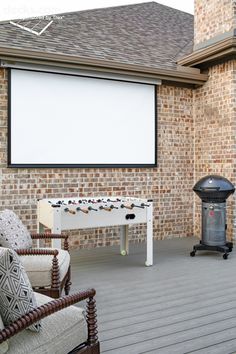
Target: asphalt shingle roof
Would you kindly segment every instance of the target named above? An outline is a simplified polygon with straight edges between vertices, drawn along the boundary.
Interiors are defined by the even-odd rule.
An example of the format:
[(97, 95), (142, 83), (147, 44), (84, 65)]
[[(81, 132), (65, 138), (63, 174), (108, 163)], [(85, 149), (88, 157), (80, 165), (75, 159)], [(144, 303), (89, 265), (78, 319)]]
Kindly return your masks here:
[[(74, 55), (82, 58), (99, 59), (128, 64), (135, 64), (153, 68), (176, 69), (176, 61), (180, 58), (192, 51), (193, 39), (193, 15), (153, 2), (139, 4), (106, 8), (68, 13), (62, 14), (62, 19), (54, 19), (52, 24), (41, 36), (37, 36), (14, 26), (8, 22), (4, 22), (0, 23), (0, 46), (29, 50), (41, 51), (51, 53)], [(29, 27), (39, 21), (37, 20), (31, 20)]]

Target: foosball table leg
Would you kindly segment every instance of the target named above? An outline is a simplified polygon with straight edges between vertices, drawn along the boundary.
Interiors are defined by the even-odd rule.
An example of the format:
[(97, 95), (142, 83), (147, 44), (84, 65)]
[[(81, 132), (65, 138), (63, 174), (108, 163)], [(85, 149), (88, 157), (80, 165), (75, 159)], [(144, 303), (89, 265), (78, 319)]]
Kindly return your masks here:
[[(52, 230), (51, 230), (53, 234), (61, 234), (61, 214), (59, 209), (57, 208), (55, 208), (53, 224)], [(61, 239), (53, 239), (52, 242), (52, 247), (55, 248), (60, 249), (62, 248), (61, 243)]]
[[(39, 222), (37, 222), (37, 233), (39, 234), (43, 234), (44, 232), (44, 225)], [(37, 242), (37, 246), (39, 249), (42, 245), (42, 240), (41, 243), (39, 239), (35, 242)]]
[(153, 209), (152, 203), (147, 210), (147, 256), (145, 264), (147, 266), (152, 266), (153, 264), (153, 221), (152, 217)]
[(128, 232), (128, 225), (122, 225), (120, 228), (120, 254), (123, 256), (128, 255), (129, 251), (129, 247)]

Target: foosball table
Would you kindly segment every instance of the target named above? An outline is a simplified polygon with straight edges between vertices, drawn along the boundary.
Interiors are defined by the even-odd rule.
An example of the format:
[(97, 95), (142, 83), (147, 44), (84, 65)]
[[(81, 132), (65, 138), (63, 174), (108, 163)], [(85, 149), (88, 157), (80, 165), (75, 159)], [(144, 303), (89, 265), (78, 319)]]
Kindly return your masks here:
[[(128, 197), (102, 197), (100, 198), (66, 198), (59, 200), (54, 198), (50, 199), (42, 199), (38, 201), (37, 210), (37, 222), (38, 232), (44, 232), (45, 227), (51, 230), (52, 233), (60, 233), (66, 230), (82, 229), (100, 227), (120, 226), (120, 251), (121, 255), (128, 255), (129, 251), (128, 231), (129, 225), (140, 223), (146, 223), (147, 227), (147, 241), (146, 260), (145, 265), (150, 267), (153, 263), (153, 204), (151, 199), (143, 199)], [(60, 240), (54, 239), (52, 247), (61, 248)]]

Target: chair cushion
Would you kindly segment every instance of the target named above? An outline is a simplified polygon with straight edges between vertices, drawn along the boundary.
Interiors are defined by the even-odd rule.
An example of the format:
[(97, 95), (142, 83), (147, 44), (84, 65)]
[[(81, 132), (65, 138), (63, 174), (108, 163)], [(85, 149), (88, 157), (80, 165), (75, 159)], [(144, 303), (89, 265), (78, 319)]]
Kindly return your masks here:
[[(9, 324), (28, 312), (37, 307), (37, 303), (31, 286), (27, 275), (20, 261), (18, 256), (15, 251), (10, 249), (4, 248), (0, 248), (0, 312), (4, 325), (9, 325)], [(37, 323), (29, 327), (30, 330), (39, 332), (41, 324)]]
[[(74, 348), (87, 340), (87, 324), (83, 313), (83, 309), (75, 306), (71, 306), (67, 308), (57, 312), (43, 319), (41, 331), (37, 334), (29, 331), (23, 331), (8, 340), (10, 342), (8, 354), (23, 354), (27, 353), (42, 354), (64, 354), (69, 352)], [(36, 298), (39, 305), (44, 304), (52, 300), (52, 299), (39, 293), (35, 293)]]
[[(7, 352), (9, 348), (8, 342), (10, 341), (7, 340), (5, 341), (4, 342), (0, 344), (0, 354), (3, 354)], [(4, 329), (4, 325), (2, 321), (2, 319), (0, 316), (0, 330)]]
[(13, 211), (7, 209), (0, 212), (0, 246), (3, 247), (15, 249), (30, 248), (32, 247), (32, 240), (29, 232), (18, 217)]
[[(31, 283), (33, 287), (51, 287), (51, 278), (52, 264), (53, 256), (49, 255), (28, 255), (26, 256), (20, 256), (20, 259), (26, 271)], [(68, 252), (64, 250), (58, 249), (59, 252), (58, 257), (58, 261), (60, 272), (60, 281), (64, 278), (68, 270), (70, 263), (70, 256)], [(49, 250), (53, 250), (50, 247)]]

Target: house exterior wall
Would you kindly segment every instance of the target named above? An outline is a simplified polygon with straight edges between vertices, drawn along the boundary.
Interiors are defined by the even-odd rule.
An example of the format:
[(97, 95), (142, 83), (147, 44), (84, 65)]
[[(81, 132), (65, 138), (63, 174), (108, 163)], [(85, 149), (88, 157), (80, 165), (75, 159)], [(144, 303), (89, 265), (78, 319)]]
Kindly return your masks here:
[[(18, 214), (30, 230), (36, 231), (36, 205), (37, 199), (54, 197), (59, 198), (83, 196), (120, 195), (152, 198), (154, 202), (154, 239), (161, 239), (167, 237), (176, 237), (191, 236), (193, 232), (193, 196), (192, 189), (194, 177), (193, 172), (193, 138), (194, 134), (193, 127), (192, 101), (193, 97), (192, 89), (180, 87), (161, 85), (158, 89), (158, 138), (158, 167), (147, 169), (122, 169), (118, 168), (104, 169), (55, 169), (19, 169), (7, 168), (7, 73), (4, 69), (0, 69), (0, 119), (1, 123), (0, 140), (0, 209), (11, 208)], [(109, 245), (119, 243), (118, 228), (105, 229), (105, 228), (69, 232), (71, 247), (82, 248)], [(145, 230), (143, 225), (130, 227), (130, 240), (137, 242), (145, 241)], [(27, 135), (21, 138), (23, 142), (27, 139)]]
[[(234, 184), (236, 184), (236, 60), (231, 60), (224, 63), (213, 66), (209, 68), (209, 80), (202, 86), (194, 91), (194, 104), (195, 158), (195, 182), (205, 175), (210, 174), (215, 174), (222, 175), (227, 178)], [(228, 217), (228, 235), (231, 240), (235, 233), (233, 225), (235, 216), (235, 194), (228, 199), (227, 207)], [(196, 195), (195, 200), (195, 214), (194, 231), (195, 235), (200, 235), (201, 215), (201, 205), (200, 200)]]
[(194, 44), (197, 45), (212, 38), (222, 34), (236, 28), (236, 0), (195, 0), (194, 19)]
[[(210, 65), (207, 70), (209, 78), (207, 82), (193, 92), (194, 139), (194, 168), (195, 174), (194, 178), (195, 182), (205, 175), (210, 174), (217, 174), (222, 175), (229, 179), (232, 183), (236, 184), (236, 94), (236, 60), (225, 59), (224, 61)], [(214, 41), (222, 40), (225, 36), (232, 36), (232, 32), (236, 27), (236, 0), (195, 0), (194, 29), (194, 45), (196, 49), (200, 46), (208, 43), (207, 40), (214, 38)], [(229, 198), (227, 205), (228, 219), (228, 238), (231, 239), (235, 237), (235, 194)], [(201, 221), (201, 203), (197, 195), (195, 198), (194, 231), (195, 235), (200, 235)]]

